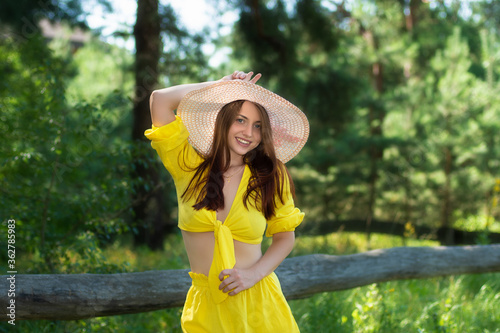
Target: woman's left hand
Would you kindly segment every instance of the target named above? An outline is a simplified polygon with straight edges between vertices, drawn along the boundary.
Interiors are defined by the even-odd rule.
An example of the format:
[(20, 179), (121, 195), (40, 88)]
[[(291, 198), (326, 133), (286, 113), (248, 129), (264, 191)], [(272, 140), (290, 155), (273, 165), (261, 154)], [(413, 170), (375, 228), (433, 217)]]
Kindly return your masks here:
[[(253, 270), (237, 268), (227, 269), (221, 271), (219, 278), (222, 282), (219, 286), (219, 290), (221, 290), (231, 296), (233, 296), (244, 290), (248, 289), (255, 285), (262, 278), (259, 278), (257, 273)], [(225, 275), (227, 277), (224, 279)]]

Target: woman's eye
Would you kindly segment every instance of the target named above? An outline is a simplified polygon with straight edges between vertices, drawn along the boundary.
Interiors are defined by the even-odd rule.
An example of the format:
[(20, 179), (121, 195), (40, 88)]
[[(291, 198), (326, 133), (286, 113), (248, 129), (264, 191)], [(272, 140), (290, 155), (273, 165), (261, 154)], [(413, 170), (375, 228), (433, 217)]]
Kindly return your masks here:
[(260, 129), (261, 129), (261, 125), (259, 124), (257, 124), (256, 123), (255, 128)]
[(239, 123), (244, 123), (244, 119), (239, 118), (238, 117), (236, 121)]

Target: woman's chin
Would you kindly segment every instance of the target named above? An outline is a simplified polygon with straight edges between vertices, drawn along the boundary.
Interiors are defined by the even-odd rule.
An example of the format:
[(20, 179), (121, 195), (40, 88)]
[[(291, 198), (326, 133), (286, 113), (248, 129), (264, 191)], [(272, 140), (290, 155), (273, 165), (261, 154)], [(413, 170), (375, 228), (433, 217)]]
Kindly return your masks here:
[(240, 147), (235, 148), (230, 150), (235, 154), (239, 156), (244, 156), (246, 155), (254, 149), (256, 148), (254, 147), (250, 147), (246, 148)]

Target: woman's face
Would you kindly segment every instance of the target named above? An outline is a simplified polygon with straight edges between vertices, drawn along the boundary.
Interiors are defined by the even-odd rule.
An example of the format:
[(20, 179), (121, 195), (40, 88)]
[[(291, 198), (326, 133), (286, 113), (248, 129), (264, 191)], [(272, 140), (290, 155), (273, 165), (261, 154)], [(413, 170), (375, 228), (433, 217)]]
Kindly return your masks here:
[(256, 106), (252, 102), (245, 101), (242, 106), (234, 122), (230, 127), (228, 133), (228, 145), (232, 156), (234, 154), (241, 156), (244, 155), (258, 146), (261, 141), (261, 118), (260, 113)]

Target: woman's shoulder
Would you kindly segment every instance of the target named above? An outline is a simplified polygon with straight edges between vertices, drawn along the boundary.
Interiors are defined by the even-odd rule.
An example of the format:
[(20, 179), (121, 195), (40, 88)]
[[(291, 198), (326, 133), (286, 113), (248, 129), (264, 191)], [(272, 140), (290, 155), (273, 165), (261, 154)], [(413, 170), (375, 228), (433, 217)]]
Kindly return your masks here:
[[(180, 117), (176, 116), (175, 120), (160, 127), (152, 126), (151, 128), (146, 130), (144, 134), (147, 138), (153, 142), (163, 141), (165, 140), (172, 141), (172, 139), (178, 139), (178, 143), (179, 143), (185, 140), (190, 136), (187, 130)], [(175, 144), (176, 142), (172, 143)]]
[(145, 132), (145, 136), (151, 141), (151, 145), (157, 152), (164, 165), (174, 178), (192, 171), (203, 161), (203, 157), (194, 149), (188, 141), (189, 134), (181, 119), (176, 115), (176, 119), (172, 122), (160, 127), (153, 126)]

